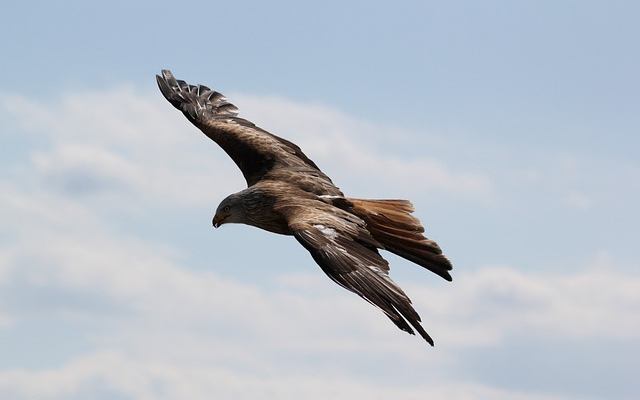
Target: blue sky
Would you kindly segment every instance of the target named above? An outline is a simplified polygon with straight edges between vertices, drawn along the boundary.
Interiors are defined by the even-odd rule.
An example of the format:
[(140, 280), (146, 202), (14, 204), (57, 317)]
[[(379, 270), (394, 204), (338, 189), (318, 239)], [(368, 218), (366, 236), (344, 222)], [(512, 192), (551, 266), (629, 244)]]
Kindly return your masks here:
[[(0, 391), (13, 399), (327, 399), (636, 399), (640, 391), (635, 372), (640, 370), (640, 260), (637, 205), (640, 201), (640, 55), (639, 7), (635, 2), (555, 1), (471, 2), (282, 2), (112, 2), (101, 4), (64, 1), (55, 3), (13, 2), (1, 14), (0, 154)], [(296, 241), (243, 226), (210, 227), (213, 210), (223, 197), (244, 187), (244, 179), (230, 159), (162, 98), (153, 78), (161, 69), (171, 69), (178, 78), (222, 91), (249, 121), (295, 142), (351, 197), (411, 199), (430, 236), (438, 241), (454, 264), (452, 284), (388, 253), (392, 278), (406, 290), (436, 343), (435, 349), (395, 328), (379, 311), (331, 282)]]

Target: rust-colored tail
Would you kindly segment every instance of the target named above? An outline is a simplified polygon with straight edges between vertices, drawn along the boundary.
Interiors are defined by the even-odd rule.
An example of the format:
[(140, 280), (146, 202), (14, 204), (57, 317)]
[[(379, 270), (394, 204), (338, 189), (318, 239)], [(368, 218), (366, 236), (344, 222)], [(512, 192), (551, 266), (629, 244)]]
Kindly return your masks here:
[(348, 201), (353, 205), (352, 212), (364, 220), (367, 224), (367, 228), (374, 238), (386, 247), (385, 249), (426, 268), (448, 281), (453, 280), (449, 272), (452, 268), (450, 261), (443, 255), (442, 251), (436, 242), (423, 236), (424, 229), (419, 220), (411, 215), (414, 210), (411, 202), (404, 200), (375, 200), (353, 199), (349, 198)]

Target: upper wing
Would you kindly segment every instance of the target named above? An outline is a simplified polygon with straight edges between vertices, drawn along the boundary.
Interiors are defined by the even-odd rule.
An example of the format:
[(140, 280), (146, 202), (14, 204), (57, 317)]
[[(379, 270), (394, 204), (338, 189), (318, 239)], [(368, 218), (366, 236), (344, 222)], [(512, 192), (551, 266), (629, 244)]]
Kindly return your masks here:
[(410, 300), (398, 285), (389, 278), (388, 273), (389, 269), (387, 261), (382, 258), (376, 249), (383, 247), (366, 230), (364, 221), (353, 215), (334, 208), (335, 212), (304, 207), (290, 213), (289, 225), (295, 237), (311, 254), (314, 259), (331, 279), (343, 287), (355, 293), (380, 309), (402, 330), (413, 334), (412, 325), (427, 342), (433, 346), (433, 341), (420, 324), (420, 317), (411, 304)]
[(162, 70), (162, 76), (156, 75), (158, 85), (165, 98), (178, 109), (195, 125), (204, 133), (218, 144), (233, 160), (241, 170), (249, 187), (264, 178), (298, 180), (305, 190), (320, 194), (339, 194), (339, 191), (325, 174), (321, 172), (315, 163), (306, 156), (298, 146), (291, 142), (271, 134), (244, 119), (237, 117), (238, 109), (221, 94), (201, 85), (190, 85), (181, 80), (176, 80), (170, 71)]

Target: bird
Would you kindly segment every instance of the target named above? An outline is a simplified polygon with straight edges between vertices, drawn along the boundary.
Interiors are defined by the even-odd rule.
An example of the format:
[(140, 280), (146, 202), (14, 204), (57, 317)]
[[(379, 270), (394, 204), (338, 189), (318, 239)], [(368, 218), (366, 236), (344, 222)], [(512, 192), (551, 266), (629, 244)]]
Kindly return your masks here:
[(222, 148), (240, 169), (248, 187), (223, 199), (217, 207), (212, 223), (217, 228), (225, 224), (236, 223), (253, 226), (273, 233), (292, 236), (304, 247), (326, 275), (337, 284), (361, 297), (379, 309), (400, 329), (412, 335), (416, 332), (433, 347), (434, 341), (421, 325), (421, 319), (408, 296), (389, 276), (389, 263), (380, 255), (380, 250), (386, 250), (423, 267), (450, 282), (452, 265), (437, 243), (423, 235), (424, 229), (418, 218), (412, 215), (414, 208), (409, 200), (371, 200), (346, 197), (332, 181), (297, 145), (286, 139), (274, 135), (243, 118), (238, 117), (239, 111), (224, 95), (203, 85), (191, 85), (182, 80), (177, 80), (169, 70), (163, 70), (155, 77), (162, 95), (194, 125)]

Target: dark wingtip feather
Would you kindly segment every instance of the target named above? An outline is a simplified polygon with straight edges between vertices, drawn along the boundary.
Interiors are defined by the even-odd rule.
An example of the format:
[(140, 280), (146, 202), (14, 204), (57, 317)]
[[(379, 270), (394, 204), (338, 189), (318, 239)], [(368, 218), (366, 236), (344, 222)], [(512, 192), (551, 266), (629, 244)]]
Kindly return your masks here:
[(162, 70), (160, 75), (156, 75), (156, 80), (160, 90), (164, 97), (175, 107), (183, 112), (192, 121), (205, 114), (217, 116), (222, 115), (231, 117), (235, 117), (238, 113), (237, 107), (227, 101), (226, 97), (204, 85), (190, 85), (184, 81), (176, 79), (173, 75), (170, 70)]

